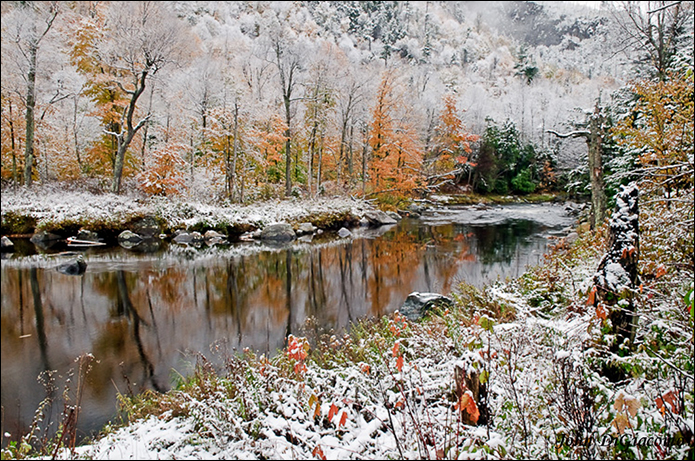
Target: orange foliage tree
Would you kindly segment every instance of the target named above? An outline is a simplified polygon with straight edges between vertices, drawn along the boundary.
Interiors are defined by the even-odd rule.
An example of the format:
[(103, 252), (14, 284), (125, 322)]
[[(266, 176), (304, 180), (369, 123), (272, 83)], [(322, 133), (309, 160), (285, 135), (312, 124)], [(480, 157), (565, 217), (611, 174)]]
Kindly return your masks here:
[(168, 143), (153, 151), (146, 161), (145, 169), (138, 175), (139, 183), (139, 187), (145, 192), (152, 195), (174, 195), (179, 194), (185, 191), (185, 171), (186, 163), (184, 158), (187, 148), (184, 144), (176, 143)]
[(268, 118), (253, 121), (248, 129), (247, 142), (248, 153), (246, 170), (249, 174), (245, 179), (249, 186), (258, 186), (262, 183), (278, 184), (284, 178), (282, 169), (284, 165), (283, 153), (287, 139), (286, 133), (287, 125), (278, 114), (272, 114)]
[(428, 182), (435, 183), (444, 180), (449, 180), (466, 173), (470, 175), (476, 164), (471, 161), (471, 143), (478, 140), (479, 136), (467, 133), (456, 106), (456, 98), (451, 94), (445, 94), (442, 99), (443, 109), (440, 114), (439, 122), (435, 129), (433, 148), (428, 155), (427, 164)]
[(636, 98), (636, 103), (629, 116), (622, 120), (613, 130), (620, 144), (637, 153), (639, 162), (643, 167), (642, 172), (646, 180), (642, 188), (670, 196), (672, 192), (693, 187), (693, 133), (694, 129), (693, 72), (689, 70), (680, 74), (672, 74), (664, 81), (638, 81), (632, 84), (632, 91)]
[[(122, 109), (128, 104), (124, 93), (114, 84), (114, 74), (119, 71), (107, 67), (99, 61), (96, 48), (98, 43), (104, 39), (104, 31), (106, 22), (103, 3), (90, 4), (88, 14), (83, 14), (71, 25), (72, 33), (69, 43), (71, 47), (69, 53), (71, 62), (86, 79), (85, 88), (85, 95), (89, 97), (95, 105), (94, 109), (89, 115), (98, 118), (107, 132), (119, 132)], [(114, 135), (103, 133), (99, 139), (87, 149), (82, 169), (86, 175), (105, 177), (111, 174), (115, 159), (117, 148), (117, 141)]]
[[(385, 73), (377, 92), (376, 101), (373, 109), (368, 141), (372, 156), (369, 167), (368, 180), (371, 191), (370, 195), (389, 194), (399, 197), (404, 197), (412, 194), (415, 189), (419, 187), (421, 176), (420, 169), (423, 154), (421, 145), (413, 127), (407, 121), (408, 114), (397, 93), (393, 74)], [(399, 112), (403, 116), (398, 118)]]
[(11, 178), (13, 185), (17, 186), (20, 182), (24, 165), (23, 147), (25, 129), (24, 122), (24, 116), (20, 108), (21, 104), (20, 97), (16, 93), (3, 90), (1, 98), (1, 138), (2, 178), (7, 180)]

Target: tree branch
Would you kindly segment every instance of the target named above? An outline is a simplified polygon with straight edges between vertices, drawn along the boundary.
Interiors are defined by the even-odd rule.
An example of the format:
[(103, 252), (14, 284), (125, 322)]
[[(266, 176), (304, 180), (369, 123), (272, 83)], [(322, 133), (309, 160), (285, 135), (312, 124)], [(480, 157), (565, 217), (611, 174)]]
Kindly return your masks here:
[(579, 137), (586, 137), (590, 136), (590, 132), (588, 131), (575, 131), (568, 133), (562, 134), (564, 133), (559, 133), (553, 130), (546, 130), (547, 133), (553, 134), (560, 138)]

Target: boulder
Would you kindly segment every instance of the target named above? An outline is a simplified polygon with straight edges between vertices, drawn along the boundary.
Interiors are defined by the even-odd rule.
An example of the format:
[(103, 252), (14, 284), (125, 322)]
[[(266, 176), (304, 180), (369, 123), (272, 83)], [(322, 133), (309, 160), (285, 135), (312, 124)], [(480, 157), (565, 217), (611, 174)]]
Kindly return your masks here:
[(81, 275), (85, 272), (87, 264), (84, 260), (83, 255), (78, 255), (77, 258), (69, 262), (61, 264), (55, 268), (57, 271), (67, 275)]
[(339, 237), (344, 238), (345, 238), (349, 237), (353, 235), (351, 231), (343, 227), (338, 231), (338, 233)]
[(84, 228), (80, 228), (75, 238), (78, 240), (98, 242), (99, 240), (97, 233), (93, 231)]
[(312, 224), (311, 222), (300, 223), (297, 229), (296, 234), (299, 236), (303, 235), (312, 234), (317, 230), (317, 227)]
[(205, 232), (204, 237), (205, 240), (216, 239), (226, 239), (226, 236), (212, 229)]
[(33, 234), (29, 241), (36, 244), (41, 243), (45, 243), (53, 241), (60, 240), (61, 238), (60, 236), (44, 231), (40, 231), (40, 232)]
[(453, 302), (449, 297), (436, 293), (427, 293), (413, 292), (408, 296), (403, 305), (398, 311), (409, 320), (416, 321), (420, 319), (428, 312), (434, 308), (440, 306), (452, 306)]
[(398, 213), (391, 211), (389, 211), (385, 213), (396, 221), (399, 221), (403, 218)]
[(214, 230), (207, 230), (203, 236), (205, 241), (207, 245), (211, 246), (224, 243), (226, 242), (226, 236)]
[(182, 244), (190, 244), (194, 245), (203, 243), (205, 239), (204, 239), (203, 235), (196, 231), (190, 232), (184, 232), (179, 233), (173, 240), (177, 243)]
[(0, 247), (2, 252), (7, 252), (14, 251), (14, 244), (7, 236), (3, 236), (0, 240)]
[(158, 222), (154, 217), (150, 216), (146, 216), (136, 221), (130, 226), (132, 231), (144, 237), (154, 237), (159, 235), (162, 231), (161, 227)]
[(118, 235), (118, 242), (121, 243), (123, 242), (138, 243), (143, 240), (142, 236), (139, 235), (129, 230), (125, 230)]
[(287, 223), (275, 223), (267, 226), (262, 230), (260, 236), (261, 240), (282, 241), (290, 241), (295, 239), (296, 235), (291, 225)]
[(369, 211), (365, 213), (364, 218), (366, 218), (370, 226), (378, 227), (384, 225), (396, 224), (397, 221), (384, 212), (379, 210)]

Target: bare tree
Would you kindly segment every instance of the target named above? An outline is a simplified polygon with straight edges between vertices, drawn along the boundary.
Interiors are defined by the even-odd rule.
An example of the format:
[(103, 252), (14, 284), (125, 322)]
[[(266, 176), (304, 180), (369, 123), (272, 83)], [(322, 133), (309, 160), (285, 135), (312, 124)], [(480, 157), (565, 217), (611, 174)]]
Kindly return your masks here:
[(178, 20), (166, 7), (162, 2), (113, 2), (108, 21), (109, 28), (105, 35), (105, 40), (99, 51), (105, 64), (110, 67), (114, 75), (114, 82), (129, 98), (122, 112), (119, 132), (106, 132), (117, 139), (117, 150), (114, 166), (111, 192), (120, 193), (125, 154), (136, 133), (146, 124), (152, 114), (148, 114), (135, 123), (135, 113), (138, 100), (143, 93), (148, 80), (167, 64), (175, 62), (185, 54), (186, 44), (183, 31)]
[(621, 2), (621, 8), (616, 12), (615, 17), (625, 41), (625, 47), (637, 50), (643, 54), (643, 59), (654, 69), (659, 80), (664, 80), (679, 51), (685, 47), (692, 47), (692, 36), (687, 33), (689, 28), (692, 35), (693, 20), (693, 1), (665, 1), (661, 0), (652, 2)]
[(603, 174), (602, 156), (603, 150), (603, 139), (606, 134), (604, 126), (604, 118), (597, 100), (593, 113), (589, 117), (587, 129), (583, 130), (578, 130), (567, 133), (559, 133), (553, 130), (547, 130), (547, 132), (561, 138), (578, 137), (584, 138), (587, 143), (588, 149), (588, 159), (589, 173), (591, 184), (591, 192), (592, 210), (590, 220), (590, 224), (592, 229), (601, 224), (605, 218), (606, 212), (606, 203), (605, 184)]
[(38, 57), (40, 45), (53, 26), (59, 11), (58, 2), (22, 2), (16, 12), (17, 16), (12, 19), (14, 23), (12, 29), (3, 27), (3, 34), (8, 33), (19, 51), (24, 61), (24, 78), (26, 83), (25, 114), (26, 133), (24, 159), (24, 184), (30, 188), (32, 184), (32, 173), (35, 160), (34, 151), (36, 96), (36, 84)]

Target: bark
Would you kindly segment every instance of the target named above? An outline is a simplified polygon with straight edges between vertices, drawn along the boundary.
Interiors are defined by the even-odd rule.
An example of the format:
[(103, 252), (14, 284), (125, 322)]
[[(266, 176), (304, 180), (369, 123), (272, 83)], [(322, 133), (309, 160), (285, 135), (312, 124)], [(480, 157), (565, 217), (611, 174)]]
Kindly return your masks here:
[[(598, 309), (607, 310), (606, 314), (610, 324), (609, 335), (615, 336), (610, 348), (612, 353), (623, 356), (634, 348), (634, 323), (636, 307), (634, 303), (634, 296), (639, 285), (638, 262), (639, 258), (639, 219), (638, 200), (639, 190), (635, 184), (625, 187), (616, 197), (616, 208), (610, 221), (609, 250), (600, 262), (594, 277), (594, 306)], [(611, 380), (620, 380), (623, 374), (616, 366), (608, 365), (604, 371)]]
[(587, 143), (588, 149), (588, 162), (591, 185), (591, 194), (592, 210), (590, 218), (590, 226), (593, 229), (601, 225), (605, 218), (606, 208), (606, 200), (602, 161), (602, 146), (605, 133), (603, 126), (603, 117), (600, 113), (600, 109), (597, 103), (589, 122), (589, 131), (581, 130), (563, 134), (552, 130), (547, 130), (548, 133), (553, 134), (559, 138), (580, 137), (584, 138)]
[(143, 119), (134, 127), (133, 124), (133, 117), (137, 102), (144, 90), (148, 74), (147, 70), (140, 72), (140, 76), (136, 78), (134, 91), (126, 91), (131, 97), (128, 105), (124, 110), (124, 123), (121, 124), (122, 128), (120, 133), (110, 133), (116, 136), (118, 147), (114, 165), (114, 169), (111, 193), (120, 194), (121, 183), (125, 156), (126, 152), (136, 133), (149, 119), (149, 115)]
[(26, 107), (25, 117), (26, 131), (25, 147), (24, 182), (27, 187), (32, 187), (32, 173), (34, 162), (34, 156), (35, 112), (35, 103), (36, 61), (38, 44), (31, 44), (28, 51), (29, 69), (27, 76), (27, 84)]

